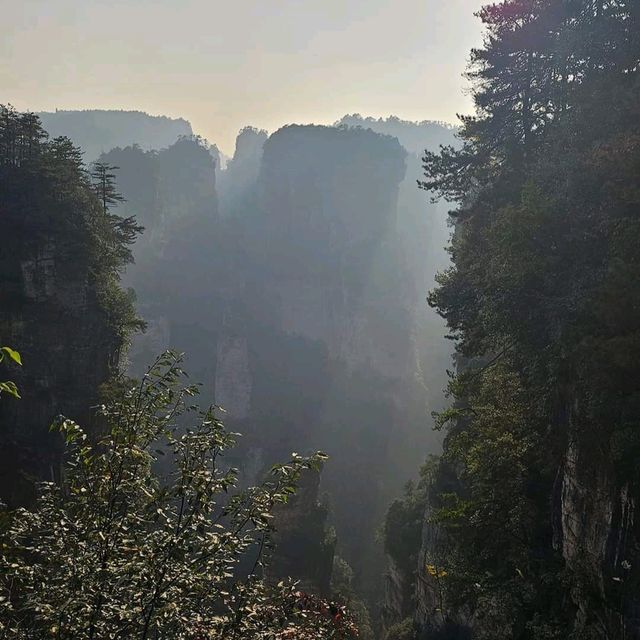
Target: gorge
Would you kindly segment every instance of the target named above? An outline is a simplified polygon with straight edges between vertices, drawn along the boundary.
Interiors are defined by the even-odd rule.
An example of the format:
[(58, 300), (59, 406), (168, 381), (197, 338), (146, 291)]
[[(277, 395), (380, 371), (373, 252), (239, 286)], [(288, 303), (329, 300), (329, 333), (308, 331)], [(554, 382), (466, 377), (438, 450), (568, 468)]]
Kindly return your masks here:
[[(409, 77), (421, 11), (405, 12), (402, 43), (394, 33), (346, 48), (341, 19), (357, 34), (396, 19), (400, 9), (383, 2), (351, 14), (352, 6), (281, 6), (283, 16), (336, 27), (302, 35), (261, 5), (246, 60), (238, 52), (208, 57), (228, 90), (241, 75), (241, 94), (215, 96), (207, 113), (212, 124), (250, 111), (258, 122), (274, 122), (272, 106), (280, 104), (278, 125), (240, 128), (232, 157), (197, 131), (214, 131), (201, 106), (213, 83), (192, 85), (193, 126), (176, 108), (195, 68), (165, 72), (165, 66), (221, 44), (192, 20), (188, 40), (147, 60), (163, 80), (140, 83), (148, 104), (167, 104), (168, 117), (115, 108), (29, 112), (0, 105), (0, 636), (8, 640), (137, 638), (149, 640), (640, 640), (640, 525), (638, 521), (640, 433), (640, 4), (635, 0), (501, 0), (477, 8), (482, 32), (468, 59), (470, 114), (458, 116), (459, 124), (346, 114), (335, 121), (335, 102), (358, 109), (357, 94), (375, 95), (380, 104), (400, 104), (423, 77)], [(276, 60), (286, 70), (257, 106), (249, 103)], [(462, 10), (455, 2), (430, 5), (429, 26), (448, 27), (443, 17)], [(447, 61), (442, 54), (428, 82), (444, 88)], [(320, 59), (329, 60), (334, 76), (319, 91)], [(186, 11), (160, 3), (151, 21)], [(24, 26), (31, 33), (56, 23), (53, 9), (46, 21)], [(420, 52), (443, 47), (434, 30)], [(128, 10), (116, 2), (101, 17)], [(172, 43), (186, 37), (171, 23)], [(391, 78), (400, 90), (380, 91)]]

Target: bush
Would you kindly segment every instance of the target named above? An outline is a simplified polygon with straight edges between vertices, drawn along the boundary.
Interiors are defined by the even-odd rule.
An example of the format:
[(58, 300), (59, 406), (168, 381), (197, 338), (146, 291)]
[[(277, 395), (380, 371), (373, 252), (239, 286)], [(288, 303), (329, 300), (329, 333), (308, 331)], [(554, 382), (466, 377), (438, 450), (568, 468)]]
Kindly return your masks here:
[[(188, 405), (198, 388), (181, 385), (180, 357), (169, 352), (160, 357), (138, 385), (126, 384), (121, 398), (100, 410), (109, 430), (101, 440), (92, 444), (79, 425), (62, 418), (55, 427), (67, 442), (67, 460), (62, 483), (40, 483), (38, 503), (33, 510), (20, 509), (4, 516), (0, 562), (0, 636), (13, 639), (44, 638), (83, 640), (114, 638), (212, 639), (342, 638), (353, 629), (340, 608), (298, 591), (293, 583), (268, 584), (260, 575), (269, 544), (273, 508), (294, 493), (299, 476), (305, 469), (316, 468), (325, 456), (319, 453), (307, 458), (294, 454), (289, 464), (275, 466), (262, 485), (234, 494), (238, 471), (224, 466), (224, 455), (235, 443), (235, 434), (227, 432), (211, 410), (202, 412)], [(253, 568), (247, 573), (240, 570), (240, 560)]]

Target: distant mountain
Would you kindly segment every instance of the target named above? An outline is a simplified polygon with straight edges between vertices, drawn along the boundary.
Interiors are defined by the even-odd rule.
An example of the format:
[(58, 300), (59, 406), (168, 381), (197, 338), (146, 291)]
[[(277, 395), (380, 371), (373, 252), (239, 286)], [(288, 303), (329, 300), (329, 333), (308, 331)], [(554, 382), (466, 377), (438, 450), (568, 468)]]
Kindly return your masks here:
[(191, 124), (181, 117), (176, 119), (163, 116), (153, 116), (140, 111), (106, 110), (61, 110), (54, 112), (44, 112), (38, 113), (44, 128), (53, 137), (65, 135), (83, 149), (85, 161), (89, 162), (115, 147), (124, 147), (135, 144), (146, 150), (164, 148), (173, 144), (179, 137), (193, 135)]
[(384, 118), (365, 117), (359, 114), (347, 114), (337, 121), (334, 126), (361, 127), (382, 134), (390, 135), (397, 138), (400, 143), (408, 152), (421, 156), (425, 149), (437, 150), (440, 145), (458, 145), (455, 135), (458, 127), (443, 122), (426, 120), (418, 122), (403, 120), (395, 116)]

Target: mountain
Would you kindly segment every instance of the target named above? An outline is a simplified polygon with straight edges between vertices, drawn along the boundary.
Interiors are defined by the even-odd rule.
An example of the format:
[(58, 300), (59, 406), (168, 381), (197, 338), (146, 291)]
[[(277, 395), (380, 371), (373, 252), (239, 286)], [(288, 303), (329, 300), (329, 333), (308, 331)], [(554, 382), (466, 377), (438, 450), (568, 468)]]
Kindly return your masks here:
[(85, 162), (90, 162), (96, 159), (100, 154), (118, 146), (123, 147), (135, 144), (146, 150), (168, 147), (180, 137), (193, 135), (191, 124), (184, 119), (150, 115), (141, 111), (101, 110), (57, 110), (53, 112), (37, 112), (43, 127), (52, 137), (67, 136), (83, 150)]

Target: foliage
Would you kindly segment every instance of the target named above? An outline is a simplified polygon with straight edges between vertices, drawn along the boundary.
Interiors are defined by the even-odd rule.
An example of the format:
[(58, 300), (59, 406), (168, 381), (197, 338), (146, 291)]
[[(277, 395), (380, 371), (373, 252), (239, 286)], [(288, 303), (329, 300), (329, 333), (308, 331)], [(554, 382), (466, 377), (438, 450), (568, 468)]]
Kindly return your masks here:
[[(0, 347), (0, 364), (7, 358), (16, 364), (21, 366), (22, 362), (20, 354), (9, 346)], [(15, 382), (9, 381), (0, 381), (0, 395), (4, 392), (16, 398), (21, 398)]]
[(9, 239), (0, 249), (0, 288), (2, 295), (0, 330), (4, 344), (11, 344), (30, 365), (9, 376), (23, 394), (29, 394), (29, 402), (0, 402), (1, 443), (0, 460), (2, 497), (12, 506), (33, 500), (33, 478), (52, 477), (58, 472), (60, 448), (55, 437), (43, 428), (59, 410), (82, 421), (89, 432), (95, 427), (88, 409), (98, 402), (98, 387), (118, 370), (121, 354), (132, 332), (143, 326), (135, 311), (132, 294), (121, 289), (121, 275), (132, 259), (131, 246), (140, 230), (135, 221), (118, 216), (99, 200), (79, 149), (66, 138), (49, 138), (35, 113), (20, 113), (10, 106), (0, 106), (0, 227)]
[(357, 636), (363, 640), (373, 640), (374, 635), (369, 611), (364, 601), (357, 593), (353, 584), (354, 576), (354, 572), (347, 562), (342, 557), (335, 555), (331, 577), (331, 590), (332, 598), (338, 602), (342, 602), (349, 612), (354, 626), (357, 630)]
[(414, 640), (415, 636), (414, 623), (412, 618), (407, 618), (390, 627), (384, 635), (384, 640)]
[[(447, 433), (439, 483), (433, 499), (439, 510), (436, 520), (448, 535), (447, 582), (449, 606), (467, 605), (476, 615), (480, 638), (566, 638), (575, 624), (568, 597), (580, 597), (601, 637), (623, 638), (625, 601), (601, 574), (603, 567), (578, 548), (582, 558), (567, 565), (552, 537), (558, 532), (554, 486), (569, 442), (578, 447), (582, 462), (577, 481), (597, 492), (587, 469), (601, 468), (622, 486), (638, 487), (638, 434), (640, 326), (640, 263), (636, 249), (640, 240), (638, 178), (640, 174), (640, 50), (637, 2), (618, 0), (535, 1), (509, 0), (485, 6), (478, 14), (486, 27), (484, 46), (472, 52), (469, 76), (473, 83), (476, 115), (462, 118), (462, 147), (424, 155), (425, 188), (456, 203), (456, 230), (451, 244), (452, 268), (438, 276), (439, 287), (430, 294), (430, 302), (444, 316), (457, 343), (459, 373), (449, 386), (454, 406), (439, 418)], [(614, 564), (606, 570), (617, 574), (622, 569)]]
[[(261, 485), (236, 493), (237, 470), (225, 465), (225, 455), (234, 444), (237, 435), (226, 431), (212, 409), (202, 412), (190, 404), (198, 389), (193, 385), (183, 386), (179, 357), (169, 351), (157, 359), (139, 384), (125, 384), (121, 399), (101, 408), (108, 434), (93, 443), (73, 421), (63, 418), (53, 427), (63, 435), (68, 453), (62, 483), (41, 482), (37, 504), (33, 510), (19, 509), (11, 513), (3, 533), (0, 561), (0, 634), (5, 638), (67, 638), (75, 640), (112, 637), (147, 638), (238, 639), (337, 638), (350, 636), (354, 628), (341, 608), (300, 592), (294, 584), (283, 582), (273, 586), (260, 577), (269, 545), (274, 507), (289, 500), (304, 469), (316, 468), (326, 456), (319, 453), (307, 458), (294, 454), (289, 464), (276, 465)], [(253, 567), (244, 580), (241, 562)]]

